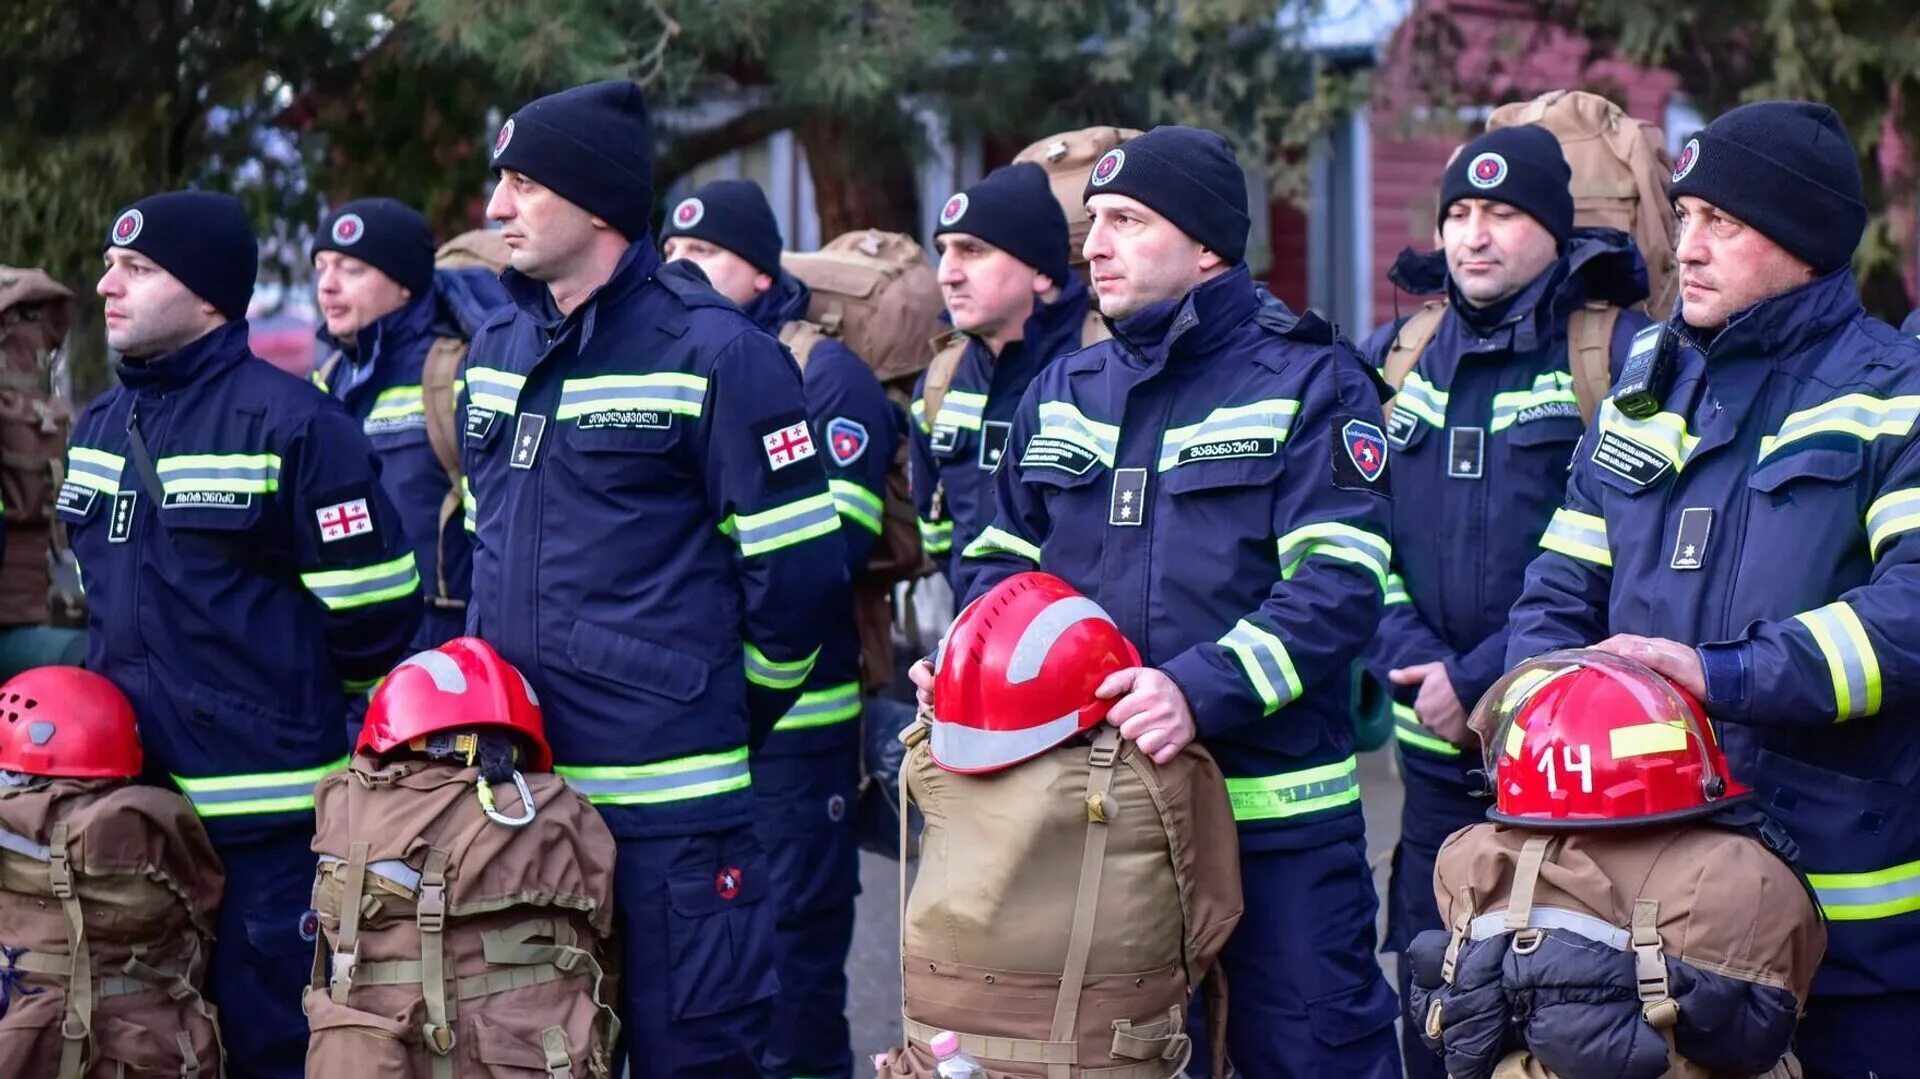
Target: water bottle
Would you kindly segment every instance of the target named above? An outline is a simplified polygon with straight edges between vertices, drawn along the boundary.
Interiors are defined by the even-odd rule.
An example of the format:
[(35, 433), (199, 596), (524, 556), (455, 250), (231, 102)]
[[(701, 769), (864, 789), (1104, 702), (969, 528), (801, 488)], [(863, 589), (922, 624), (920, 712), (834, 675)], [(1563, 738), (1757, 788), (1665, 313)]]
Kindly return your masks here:
[(959, 1036), (955, 1032), (945, 1031), (935, 1036), (928, 1045), (936, 1061), (936, 1075), (943, 1079), (985, 1079), (986, 1073), (974, 1059), (961, 1052)]

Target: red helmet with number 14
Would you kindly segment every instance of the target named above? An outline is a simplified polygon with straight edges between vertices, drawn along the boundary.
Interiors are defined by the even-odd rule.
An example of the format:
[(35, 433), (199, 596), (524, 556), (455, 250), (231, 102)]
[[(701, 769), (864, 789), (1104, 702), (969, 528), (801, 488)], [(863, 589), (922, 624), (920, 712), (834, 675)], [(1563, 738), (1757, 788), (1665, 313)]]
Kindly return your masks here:
[(1752, 792), (1731, 777), (1725, 757), (1699, 704), (1664, 677), (1632, 660), (1591, 649), (1556, 652), (1522, 664), (1493, 687), (1477, 706), (1471, 727), (1482, 735), (1488, 776), (1494, 780), (1496, 804), (1490, 818), (1529, 829), (1580, 829), (1657, 824), (1709, 815)]

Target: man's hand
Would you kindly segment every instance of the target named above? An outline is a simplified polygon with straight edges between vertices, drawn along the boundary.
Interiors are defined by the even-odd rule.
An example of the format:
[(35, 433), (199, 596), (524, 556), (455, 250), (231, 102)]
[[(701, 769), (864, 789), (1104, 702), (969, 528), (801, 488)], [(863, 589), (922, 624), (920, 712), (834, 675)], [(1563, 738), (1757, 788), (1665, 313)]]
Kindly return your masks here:
[(1594, 647), (1642, 663), (1675, 683), (1703, 704), (1707, 698), (1704, 672), (1697, 649), (1668, 639), (1621, 634), (1609, 638)]
[(1436, 736), (1453, 745), (1464, 745), (1471, 741), (1467, 714), (1452, 686), (1444, 663), (1436, 661), (1389, 671), (1389, 680), (1400, 686), (1418, 686), (1414, 709), (1420, 723)]
[(936, 677), (930, 658), (922, 658), (912, 665), (909, 671), (910, 680), (915, 684), (918, 705), (921, 712), (930, 712), (933, 704), (933, 689)]
[(1196, 737), (1197, 731), (1189, 705), (1178, 685), (1167, 675), (1157, 669), (1141, 667), (1119, 671), (1107, 677), (1096, 691), (1096, 697), (1103, 700), (1119, 698), (1105, 720), (1118, 728), (1123, 738), (1132, 741), (1157, 764), (1166, 764)]

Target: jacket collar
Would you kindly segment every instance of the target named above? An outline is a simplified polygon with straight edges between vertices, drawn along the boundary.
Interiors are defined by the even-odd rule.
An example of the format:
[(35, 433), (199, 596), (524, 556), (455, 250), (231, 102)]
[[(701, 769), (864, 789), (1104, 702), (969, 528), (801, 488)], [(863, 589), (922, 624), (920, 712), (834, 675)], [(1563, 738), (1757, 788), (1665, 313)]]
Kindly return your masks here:
[(141, 360), (123, 357), (116, 365), (122, 384), (138, 392), (166, 392), (206, 380), (241, 362), (253, 359), (248, 343), (249, 323), (242, 319), (229, 321), (190, 343), (164, 355)]
[(629, 244), (608, 280), (569, 315), (563, 315), (554, 303), (546, 284), (511, 269), (502, 274), (501, 282), (511, 300), (547, 339), (554, 340), (567, 331), (577, 327), (580, 334), (579, 347), (584, 348), (592, 338), (598, 312), (604, 305), (616, 303), (652, 279), (661, 263), (661, 256), (648, 233)]
[(1109, 320), (1114, 335), (1130, 352), (1157, 366), (1177, 356), (1205, 356), (1213, 353), (1230, 341), (1234, 330), (1255, 314), (1260, 302), (1248, 268), (1242, 262), (1227, 273), (1198, 285), (1180, 298), (1153, 304), (1120, 320)]
[[(1865, 311), (1849, 264), (1783, 294), (1762, 301), (1732, 316), (1725, 326), (1704, 343), (1703, 350), (1710, 364), (1717, 365), (1734, 360), (1760, 358), (1785, 366), (1811, 351), (1810, 345), (1862, 315)], [(1704, 335), (1686, 325), (1680, 309), (1676, 309), (1668, 324), (1683, 340), (1699, 348)]]
[(348, 341), (342, 341), (331, 334), (322, 326), (315, 334), (322, 343), (342, 353), (347, 360), (357, 366), (370, 366), (383, 354), (395, 354), (431, 332), (439, 315), (439, 301), (433, 288), (362, 328)]
[(789, 273), (782, 271), (769, 289), (759, 295), (744, 308), (746, 314), (765, 331), (776, 336), (787, 323), (804, 319), (810, 302), (811, 290), (805, 283)]

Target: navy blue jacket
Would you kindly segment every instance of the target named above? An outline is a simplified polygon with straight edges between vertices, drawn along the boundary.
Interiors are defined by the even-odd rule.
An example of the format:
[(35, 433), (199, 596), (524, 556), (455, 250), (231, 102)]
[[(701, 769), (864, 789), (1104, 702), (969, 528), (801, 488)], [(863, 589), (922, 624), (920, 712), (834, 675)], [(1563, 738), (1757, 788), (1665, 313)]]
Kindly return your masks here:
[[(1462, 301), (1446, 275), (1444, 252), (1403, 254), (1394, 277), (1417, 292), (1445, 289), (1450, 305), (1402, 389), (1388, 427), (1398, 491), (1392, 508), (1395, 573), (1389, 580), (1387, 610), (1368, 659), (1383, 682), (1388, 669), (1441, 660), (1461, 704), (1469, 711), (1506, 669), (1507, 618), (1549, 519), (1564, 497), (1567, 463), (1583, 429), (1568, 360), (1567, 321), (1591, 298), (1626, 308), (1648, 295), (1644, 264), (1628, 237), (1614, 230), (1580, 230), (1566, 243), (1562, 258), (1513, 299), (1495, 325), (1481, 328), (1462, 315)], [(1411, 687), (1397, 690), (1395, 731), (1408, 769), (1461, 785), (1480, 761), (1430, 734), (1413, 715)], [(1622, 311), (1612, 336), (1612, 357), (1624, 361), (1634, 334), (1650, 323), (1642, 313)], [(1371, 362), (1383, 366), (1394, 335), (1376, 335)], [(1452, 440), (1479, 443), (1477, 459), (1454, 460)]]
[(1901, 332), (1910, 335), (1920, 335), (1920, 309), (1916, 309), (1914, 312), (1910, 313), (1901, 325)]
[[(1698, 645), (1707, 677), (1708, 705), (1737, 777), (1756, 789), (1760, 806), (1792, 835), (1831, 924), (1828, 953), (1814, 995), (1920, 991), (1920, 564), (1920, 344), (1865, 314), (1849, 269), (1842, 269), (1737, 315), (1709, 341), (1675, 318), (1665, 328), (1678, 352), (1676, 377), (1657, 414), (1636, 421), (1608, 402), (1576, 454), (1563, 508), (1555, 512), (1512, 615), (1508, 662), (1624, 632)], [(1636, 339), (1634, 349), (1659, 347), (1658, 327)]]
[(925, 550), (949, 577), (957, 597), (966, 591), (951, 553), (962, 550), (993, 520), (992, 472), (1004, 450), (1016, 406), (1036, 375), (1055, 358), (1079, 350), (1091, 300), (1078, 276), (1071, 276), (1052, 303), (1037, 302), (1025, 325), (1023, 340), (1007, 344), (997, 359), (979, 338), (967, 337), (965, 351), (934, 421), (925, 416), (925, 375), (915, 387), (911, 409), (911, 484)]
[[(905, 436), (905, 419), (865, 362), (837, 339), (822, 338), (812, 347), (802, 370), (806, 407), (840, 520), (849, 582), (865, 568), (882, 528), (887, 475)], [(834, 595), (819, 658), (796, 704), (779, 720), (761, 751), (761, 756), (795, 755), (842, 749), (858, 744), (861, 693), (860, 643), (850, 586)], [(811, 292), (800, 280), (783, 272), (771, 288), (746, 307), (746, 314), (776, 338), (787, 324), (804, 318)]]
[(342, 403), (359, 422), (380, 458), (383, 487), (400, 513), (422, 577), (426, 609), (411, 648), (416, 651), (432, 648), (464, 632), (464, 608), (437, 606), (439, 574), (444, 573), (447, 598), (464, 603), (470, 595), (471, 554), (466, 530), (456, 521), (442, 532), (440, 514), (450, 487), (448, 476), (431, 446), (426, 429), (427, 415), (422, 395), (422, 373), (430, 347), (439, 338), (468, 339), (489, 314), (507, 301), (494, 276), (486, 271), (438, 271), (433, 289), (358, 332), (351, 341), (340, 341), (321, 328), (318, 338), (340, 356), (327, 379), (316, 369), (314, 381)]
[(799, 372), (785, 350), (685, 264), (662, 265), (650, 236), (631, 244), (609, 281), (575, 311), (561, 317), (543, 284), (510, 270), (501, 278), (515, 306), (494, 316), (476, 336), (465, 367), (464, 452), (475, 526), (474, 587), (468, 625), (524, 672), (540, 695), (559, 771), (601, 807), (616, 835), (700, 834), (746, 824), (754, 817), (747, 756), (794, 703), (813, 667), (846, 573), (839, 522), (804, 408)]
[[(220, 842), (312, 827), (313, 785), (326, 772), (345, 765), (347, 695), (368, 688), (402, 656), (420, 618), (419, 576), (399, 515), (379, 483), (379, 462), (354, 418), (316, 388), (253, 357), (247, 346), (247, 323), (238, 320), (164, 357), (118, 365), (122, 384), (95, 399), (76, 420), (57, 511), (69, 529), (89, 601), (88, 667), (114, 681), (133, 701), (151, 773), (173, 778)], [(158, 507), (141, 476), (128, 428), (136, 417), (162, 492)]]
[(998, 516), (963, 552), (972, 598), (1012, 573), (1038, 568), (1059, 576), (1100, 603), (1151, 664), (1174, 678), (1191, 706), (1202, 740), (1223, 766), (1244, 840), (1252, 846), (1305, 847), (1363, 834), (1349, 714), (1349, 670), (1378, 625), (1389, 564), (1386, 454), (1377, 377), (1325, 322), (1263, 302), (1244, 266), (1110, 326), (1116, 338), (1053, 362), (1037, 378), (1015, 412), (1008, 451), (994, 478)]

